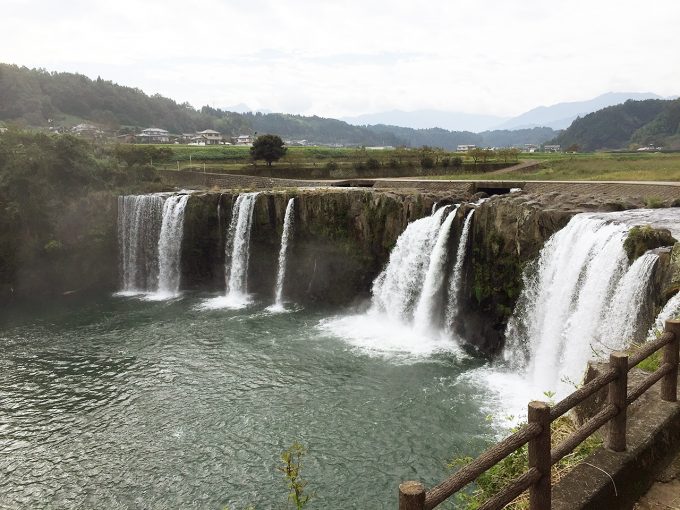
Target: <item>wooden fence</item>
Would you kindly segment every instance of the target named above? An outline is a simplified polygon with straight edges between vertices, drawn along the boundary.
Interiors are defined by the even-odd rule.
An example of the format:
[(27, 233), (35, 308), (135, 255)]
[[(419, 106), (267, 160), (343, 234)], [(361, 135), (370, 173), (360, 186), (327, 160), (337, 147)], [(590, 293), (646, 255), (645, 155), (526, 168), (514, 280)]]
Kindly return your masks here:
[[(615, 352), (610, 355), (609, 369), (553, 406), (537, 401), (528, 404), (528, 423), (513, 434), (490, 448), (443, 482), (427, 491), (421, 483), (416, 481), (403, 482), (399, 487), (399, 510), (428, 510), (433, 509), (495, 465), (523, 446), (528, 443), (529, 469), (506, 486), (481, 506), (479, 510), (492, 510), (501, 509), (529, 489), (531, 510), (551, 510), (551, 467), (571, 452), (583, 441), (604, 425), (609, 425), (605, 445), (610, 450), (621, 452), (626, 450), (627, 408), (658, 381), (662, 380), (661, 397), (664, 401), (677, 402), (677, 393), (680, 333), (680, 321), (666, 321), (664, 333), (657, 339), (644, 344), (642, 348), (629, 357), (627, 353)], [(600, 390), (608, 385), (607, 403), (598, 413), (555, 448), (551, 449), (550, 427), (551, 423)], [(628, 393), (628, 372), (634, 367), (663, 347), (663, 364)]]

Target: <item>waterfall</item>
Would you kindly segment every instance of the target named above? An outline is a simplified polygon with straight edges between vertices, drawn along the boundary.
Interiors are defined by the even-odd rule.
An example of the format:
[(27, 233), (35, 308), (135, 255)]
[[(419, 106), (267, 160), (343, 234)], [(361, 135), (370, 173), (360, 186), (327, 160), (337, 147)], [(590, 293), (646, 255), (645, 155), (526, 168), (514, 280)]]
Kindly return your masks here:
[(179, 290), (181, 245), (183, 234), (184, 211), (189, 195), (152, 194), (124, 196), (118, 198), (118, 231), (122, 285), (121, 295), (145, 294), (152, 299), (164, 299), (177, 296)]
[(439, 325), (437, 318), (441, 311), (439, 306), (441, 301), (443, 284), (446, 272), (446, 265), (448, 258), (448, 245), (452, 224), (459, 206), (457, 204), (443, 222), (437, 235), (437, 239), (430, 258), (425, 280), (414, 314), (414, 326), (421, 331), (427, 331)]
[[(458, 208), (457, 205), (435, 208), (431, 215), (411, 222), (397, 240), (385, 268), (373, 282), (371, 306), (366, 313), (322, 320), (319, 325), (322, 330), (338, 336), (355, 347), (371, 353), (410, 358), (430, 355), (437, 352), (446, 352), (464, 356), (458, 343), (449, 333), (441, 328), (445, 314), (446, 277), (452, 265), (460, 270), (462, 263), (453, 260), (449, 253), (451, 233)], [(460, 243), (464, 246), (455, 251), (458, 258), (464, 257), (467, 234), (462, 234)], [(464, 223), (469, 229), (470, 214)]]
[(276, 279), (275, 298), (274, 308), (278, 309), (283, 309), (283, 288), (285, 279), (288, 245), (291, 232), (293, 226), (294, 214), (294, 198), (289, 198), (285, 212), (278, 261), (278, 266)]
[(446, 309), (446, 326), (449, 332), (452, 332), (454, 323), (458, 316), (459, 300), (462, 285), (464, 261), (467, 247), (467, 243), (471, 222), (475, 209), (472, 209), (468, 214), (465, 219), (461, 233), (456, 255), (454, 268), (451, 273), (448, 294), (448, 301)]
[(162, 299), (175, 297), (179, 294), (181, 249), (183, 236), (184, 212), (189, 195), (174, 195), (167, 198), (163, 206), (162, 221), (158, 243), (158, 254), (159, 264), (157, 297)]
[(414, 310), (421, 293), (421, 289), (429, 268), (431, 256), (439, 234), (443, 216), (447, 208), (441, 207), (433, 214), (410, 223), (405, 230), (399, 237), (390, 255), (389, 261), (385, 269), (374, 281), (372, 290), (373, 298), (372, 302), (373, 308), (385, 313), (390, 319), (402, 322), (409, 322), (413, 317)]
[(664, 330), (666, 321), (680, 317), (680, 292), (678, 292), (669, 299), (656, 318), (652, 327), (647, 334), (647, 339), (654, 339), (656, 335)]
[(247, 273), (249, 258), (250, 236), (254, 206), (258, 192), (240, 194), (233, 207), (232, 216), (227, 234), (226, 251), (228, 265), (225, 265), (225, 274), (227, 294), (244, 295), (247, 291)]
[(131, 195), (118, 197), (118, 235), (120, 270), (122, 284), (121, 293), (130, 295), (143, 293), (156, 288), (158, 273), (158, 239), (164, 200), (163, 195)]
[(615, 290), (608, 310), (604, 320), (601, 324), (599, 332), (600, 344), (608, 351), (626, 349), (631, 343), (644, 340), (646, 328), (652, 319), (649, 315), (650, 281), (659, 256), (653, 253), (646, 253), (634, 261), (619, 282)]
[(573, 217), (566, 227), (555, 234), (547, 241), (535, 263), (527, 267), (524, 274), (524, 287), (506, 331), (505, 359), (517, 369), (526, 371), (526, 379), (534, 389), (542, 391), (556, 391), (559, 397), (573, 391), (573, 384), (578, 383), (589, 359), (611, 349), (609, 342), (616, 348), (622, 347), (626, 339), (621, 336), (630, 333), (626, 325), (605, 323), (614, 320), (625, 322), (633, 321), (646, 294), (650, 275), (656, 261), (655, 255), (645, 255), (629, 268), (623, 245), (629, 226), (587, 214), (580, 214)]

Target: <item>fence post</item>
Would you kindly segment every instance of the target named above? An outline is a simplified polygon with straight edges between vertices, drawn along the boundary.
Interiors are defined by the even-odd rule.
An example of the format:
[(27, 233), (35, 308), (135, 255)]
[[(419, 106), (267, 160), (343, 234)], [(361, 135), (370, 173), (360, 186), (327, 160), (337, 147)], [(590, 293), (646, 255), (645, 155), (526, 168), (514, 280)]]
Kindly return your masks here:
[(551, 460), (550, 407), (545, 403), (538, 401), (531, 401), (528, 406), (528, 423), (538, 423), (542, 428), (541, 433), (535, 438), (530, 441), (528, 447), (528, 453), (529, 467), (537, 469), (542, 476), (535, 484), (530, 487), (530, 510), (550, 510), (551, 506)]
[(626, 407), (627, 393), (628, 367), (628, 355), (623, 352), (612, 352), (610, 355), (610, 368), (617, 370), (617, 378), (609, 383), (607, 403), (616, 406), (618, 410), (618, 414), (613, 417), (608, 423), (608, 434), (606, 445), (610, 450), (617, 452), (621, 452), (626, 450), (627, 406)]
[(673, 340), (664, 346), (663, 361), (664, 364), (668, 363), (674, 367), (662, 380), (661, 397), (663, 401), (673, 402), (677, 402), (677, 392), (678, 370), (680, 342), (680, 320), (669, 320), (665, 322), (665, 331), (674, 334)]
[(415, 481), (405, 481), (399, 485), (399, 510), (425, 510), (425, 500), (426, 492), (422, 483)]

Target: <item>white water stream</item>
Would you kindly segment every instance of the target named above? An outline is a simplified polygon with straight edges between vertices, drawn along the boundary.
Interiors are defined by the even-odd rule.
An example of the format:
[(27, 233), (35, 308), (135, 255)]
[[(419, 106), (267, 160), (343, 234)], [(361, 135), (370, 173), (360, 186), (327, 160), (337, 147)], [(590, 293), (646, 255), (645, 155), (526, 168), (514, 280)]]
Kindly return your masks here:
[(284, 221), (282, 231), (281, 242), (278, 259), (278, 264), (276, 280), (275, 295), (275, 300), (274, 305), (269, 309), (272, 311), (284, 311), (283, 298), (283, 291), (285, 280), (288, 249), (289, 242), (293, 226), (294, 216), (294, 198), (289, 198), (284, 215)]
[(233, 205), (231, 219), (227, 231), (225, 245), (225, 281), (226, 291), (224, 296), (207, 300), (202, 307), (207, 309), (220, 308), (229, 308), (236, 309), (246, 307), (251, 301), (247, 291), (248, 266), (250, 257), (250, 241), (253, 213), (258, 193), (254, 192), (239, 194)]
[(473, 208), (467, 215), (464, 222), (456, 254), (455, 263), (450, 278), (448, 294), (448, 302), (446, 308), (446, 326), (449, 333), (453, 330), (454, 323), (457, 319), (459, 314), (459, 299), (461, 291), (463, 276), (463, 267), (468, 241), (470, 227), (473, 215), (475, 210)]
[(181, 245), (183, 236), (184, 212), (189, 195), (185, 194), (176, 195), (155, 194), (151, 195), (137, 195), (118, 197), (118, 227), (121, 258), (122, 288), (118, 295), (142, 295), (145, 299), (158, 300), (169, 299), (179, 295), (180, 275)]
[(370, 354), (409, 357), (427, 356), (437, 352), (446, 352), (464, 355), (447, 325), (447, 310), (453, 306), (450, 288), (460, 289), (468, 235), (472, 217), (471, 211), (464, 220), (457, 250), (451, 249), (451, 238), (459, 205), (451, 206), (434, 207), (431, 215), (412, 222), (399, 237), (390, 255), (388, 264), (373, 283), (371, 305), (366, 313), (329, 319), (321, 322), (319, 327), (344, 339), (357, 348)]
[(181, 248), (183, 236), (184, 212), (189, 195), (174, 195), (167, 198), (163, 207), (163, 214), (158, 245), (159, 263), (158, 286), (153, 298), (160, 299), (168, 299), (179, 296)]

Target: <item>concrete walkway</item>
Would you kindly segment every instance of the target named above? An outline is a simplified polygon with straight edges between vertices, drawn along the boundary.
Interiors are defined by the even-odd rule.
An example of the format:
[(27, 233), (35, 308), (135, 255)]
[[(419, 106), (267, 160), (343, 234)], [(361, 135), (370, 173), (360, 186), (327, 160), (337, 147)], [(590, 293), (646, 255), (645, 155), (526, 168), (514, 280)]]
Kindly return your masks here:
[(533, 160), (529, 159), (517, 164), (510, 167), (490, 172), (487, 173), (493, 175), (506, 174), (516, 172), (524, 170), (529, 170), (538, 169), (541, 163), (541, 162), (537, 160)]
[(649, 490), (639, 501), (635, 506), (633, 510), (680, 510), (680, 453), (678, 453), (670, 465), (658, 476), (656, 481)]

